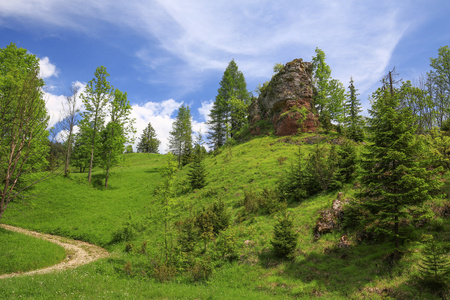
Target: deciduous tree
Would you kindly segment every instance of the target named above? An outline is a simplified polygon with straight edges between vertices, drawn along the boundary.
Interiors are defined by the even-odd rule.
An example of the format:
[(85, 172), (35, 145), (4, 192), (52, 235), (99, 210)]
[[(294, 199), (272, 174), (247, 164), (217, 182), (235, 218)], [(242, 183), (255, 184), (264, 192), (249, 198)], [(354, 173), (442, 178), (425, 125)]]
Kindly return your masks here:
[(38, 77), (39, 71), (39, 60), (34, 55), (28, 54), (25, 49), (17, 48), (15, 44), (11, 44), (0, 50), (0, 182), (0, 219), (11, 201), (17, 197), (23, 191), (42, 179), (42, 176), (34, 177), (27, 176), (32, 172), (42, 170), (47, 163), (45, 159), (48, 149), (48, 132), (46, 128), (48, 123), (48, 116), (43, 98), (42, 88), (44, 84), (43, 80)]
[(82, 121), (80, 122), (80, 126), (84, 127), (84, 131), (88, 133), (90, 145), (90, 160), (88, 177), (88, 181), (91, 182), (91, 176), (94, 159), (94, 154), (97, 138), (103, 128), (108, 108), (108, 104), (113, 95), (113, 88), (107, 80), (108, 74), (104, 66), (101, 66), (96, 69), (94, 76), (96, 76), (86, 85), (85, 93), (81, 95), (85, 109), (82, 115)]
[(129, 135), (134, 133), (134, 128), (133, 126), (134, 120), (130, 118), (131, 110), (131, 106), (127, 98), (127, 93), (123, 93), (117, 89), (114, 92), (114, 97), (110, 104), (111, 113), (110, 114), (111, 119), (101, 134), (101, 142), (102, 152), (101, 150), (102, 166), (105, 171), (105, 188), (107, 188), (110, 168), (114, 165), (118, 163), (123, 154), (126, 142), (130, 142)]
[(314, 82), (315, 91), (314, 98), (314, 103), (319, 115), (319, 118), (324, 128), (328, 130), (331, 128), (331, 121), (334, 121), (338, 123), (342, 123), (343, 111), (343, 104), (345, 97), (345, 89), (340, 81), (331, 77), (331, 68), (325, 63), (325, 53), (321, 49), (317, 48), (315, 49), (316, 55), (312, 59)]

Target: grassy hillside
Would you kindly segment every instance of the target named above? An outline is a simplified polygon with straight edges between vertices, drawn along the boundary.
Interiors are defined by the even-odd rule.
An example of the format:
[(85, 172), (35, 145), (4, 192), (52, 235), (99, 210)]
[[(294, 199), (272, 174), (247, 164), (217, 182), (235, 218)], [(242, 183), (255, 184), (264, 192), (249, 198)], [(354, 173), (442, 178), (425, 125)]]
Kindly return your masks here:
[[(423, 233), (432, 234), (448, 242), (450, 225), (447, 219), (435, 213), (429, 222), (415, 229), (404, 243), (403, 258), (394, 265), (389, 258), (394, 246), (389, 240), (381, 243), (359, 243), (349, 234), (349, 248), (338, 248), (339, 239), (346, 233), (337, 231), (314, 240), (313, 229), (321, 211), (329, 208), (340, 191), (348, 198), (355, 196), (357, 185), (350, 183), (337, 191), (323, 192), (300, 203), (289, 203), (287, 210), (299, 235), (296, 257), (293, 261), (278, 259), (272, 254), (270, 241), (273, 237), (273, 227), (280, 215), (276, 213), (269, 214), (261, 210), (247, 211), (243, 204), (244, 196), (275, 189), (278, 180), (294, 161), (300, 144), (304, 153), (310, 151), (315, 143), (332, 143), (337, 137), (332, 135), (324, 136), (305, 134), (298, 137), (263, 137), (229, 148), (223, 148), (220, 154), (206, 156), (205, 163), (208, 173), (208, 185), (200, 190), (190, 191), (187, 179), (187, 167), (177, 173), (175, 183), (176, 191), (170, 217), (172, 244), (176, 245), (178, 233), (176, 225), (195, 215), (200, 209), (221, 200), (231, 218), (229, 227), (208, 243), (206, 253), (201, 242), (197, 246), (196, 265), (212, 273), (203, 280), (194, 280), (198, 270), (194, 268), (177, 273), (168, 281), (156, 280), (171, 277), (159, 268), (159, 277), (154, 275), (163, 252), (163, 216), (160, 198), (154, 192), (161, 180), (159, 171), (166, 163), (166, 156), (154, 154), (128, 154), (124, 156), (124, 162), (113, 170), (107, 191), (102, 186), (102, 170), (95, 171), (93, 186), (86, 183), (87, 174), (72, 173), (70, 178), (57, 177), (35, 186), (23, 201), (12, 203), (2, 221), (12, 225), (87, 241), (104, 247), (113, 253), (112, 257), (75, 270), (54, 274), (3, 280), (0, 298), (14, 299), (23, 296), (37, 299), (90, 297), (101, 298), (150, 298), (221, 299), (240, 298), (253, 299), (299, 297), (303, 299), (321, 297), (340, 299), (368, 297), (372, 299), (380, 298), (432, 298), (436, 296), (416, 286), (415, 278), (422, 256), (420, 238)], [(437, 200), (426, 204), (430, 213), (445, 200)], [(233, 250), (233, 257), (226, 256), (216, 259), (224, 248)]]
[(53, 265), (63, 260), (65, 256), (65, 250), (60, 246), (53, 243), (10, 231), (0, 228), (0, 235), (1, 239), (0, 248), (0, 275), (15, 272), (24, 272), (49, 266)]

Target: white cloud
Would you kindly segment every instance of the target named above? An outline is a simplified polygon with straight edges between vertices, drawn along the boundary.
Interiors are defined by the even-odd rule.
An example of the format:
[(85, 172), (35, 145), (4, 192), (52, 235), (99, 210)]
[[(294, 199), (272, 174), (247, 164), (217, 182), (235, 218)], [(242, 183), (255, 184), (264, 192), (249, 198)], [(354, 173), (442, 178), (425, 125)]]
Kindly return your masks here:
[(40, 75), (39, 73), (40, 78), (44, 79), (52, 77), (56, 77), (58, 76), (58, 72), (56, 67), (54, 64), (50, 63), (50, 61), (48, 57), (45, 57), (39, 60), (40, 71)]
[[(46, 101), (46, 105), (47, 111), (50, 117), (48, 128), (50, 128), (54, 126), (61, 121), (63, 111), (65, 107), (66, 103), (66, 95), (56, 95), (49, 92), (44, 92), (44, 100)], [(86, 84), (82, 83), (78, 81), (72, 83), (73, 87), (78, 89), (77, 96), (77, 107), (82, 108), (82, 102), (80, 96), (80, 94), (84, 92)]]
[(136, 104), (132, 106), (132, 112), (131, 117), (136, 119), (136, 144), (138, 143), (142, 134), (143, 130), (147, 127), (149, 122), (155, 130), (157, 137), (161, 142), (159, 150), (160, 153), (166, 153), (168, 150), (168, 145), (169, 133), (172, 129), (172, 124), (176, 119), (171, 115), (184, 103), (178, 102), (172, 99), (168, 99), (160, 103), (152, 102), (148, 102), (142, 105)]
[[(428, 2), (410, 1), (406, 4), (401, 1), (382, 0), (314, 1), (271, 1), (267, 0), (253, 1), (231, 1), (130, 0), (125, 2), (102, 0), (73, 0), (69, 6), (63, 2), (55, 0), (18, 0), (0, 2), (0, 24), (7, 26), (7, 17), (21, 18), (24, 23), (70, 28), (92, 35), (111, 24), (139, 35), (145, 40), (140, 49), (134, 50), (136, 56), (146, 65), (158, 72), (154, 78), (175, 85), (181, 85), (185, 90), (199, 88), (207, 75), (206, 70), (223, 71), (231, 58), (235, 58), (247, 79), (269, 79), (272, 74), (272, 65), (277, 62), (285, 63), (295, 58), (302, 58), (308, 62), (314, 54), (314, 47), (322, 48), (327, 55), (327, 63), (331, 66), (334, 76), (346, 84), (352, 75), (359, 92), (363, 94), (376, 83), (387, 69), (393, 52), (409, 27), (431, 6)], [(440, 3), (432, 4), (437, 7)]]
[[(148, 102), (142, 105), (136, 104), (132, 106), (132, 112), (131, 117), (136, 119), (135, 125), (137, 130), (135, 146), (139, 141), (143, 131), (148, 125), (149, 121), (155, 130), (157, 137), (161, 142), (159, 150), (160, 153), (166, 153), (168, 150), (168, 144), (170, 133), (172, 129), (172, 125), (176, 118), (175, 113), (184, 102), (178, 102), (172, 99), (168, 99), (160, 103), (152, 102)], [(204, 140), (208, 129), (206, 122), (213, 102), (211, 101), (204, 101), (198, 111), (204, 120), (202, 121), (192, 120), (193, 136), (194, 136), (201, 131)]]
[(209, 115), (214, 103), (214, 101), (210, 100), (212, 101), (203, 101), (201, 106), (202, 107), (198, 108), (199, 115), (200, 114), (205, 122), (208, 122), (210, 118), (209, 119)]

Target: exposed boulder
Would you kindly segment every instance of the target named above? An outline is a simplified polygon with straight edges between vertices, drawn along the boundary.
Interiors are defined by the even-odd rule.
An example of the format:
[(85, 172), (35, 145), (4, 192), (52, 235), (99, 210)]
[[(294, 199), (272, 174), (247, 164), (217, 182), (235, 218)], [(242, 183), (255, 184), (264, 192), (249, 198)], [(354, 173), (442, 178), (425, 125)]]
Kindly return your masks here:
[(313, 104), (312, 66), (310, 62), (305, 62), (301, 59), (296, 59), (291, 62), (287, 63), (271, 80), (268, 84), (264, 86), (259, 97), (250, 107), (250, 120), (254, 134), (259, 134), (260, 128), (255, 124), (260, 120), (266, 120), (272, 123), (274, 127), (276, 135), (283, 136), (296, 134), (300, 131), (305, 132), (314, 132), (319, 125), (318, 116), (314, 109)]
[(323, 234), (332, 232), (335, 229), (339, 229), (339, 222), (343, 217), (343, 209), (344, 205), (349, 203), (349, 199), (343, 199), (343, 193), (339, 192), (337, 199), (334, 200), (332, 204), (332, 208), (320, 212), (320, 216), (316, 222), (316, 225), (314, 229), (314, 236), (316, 240), (320, 238)]

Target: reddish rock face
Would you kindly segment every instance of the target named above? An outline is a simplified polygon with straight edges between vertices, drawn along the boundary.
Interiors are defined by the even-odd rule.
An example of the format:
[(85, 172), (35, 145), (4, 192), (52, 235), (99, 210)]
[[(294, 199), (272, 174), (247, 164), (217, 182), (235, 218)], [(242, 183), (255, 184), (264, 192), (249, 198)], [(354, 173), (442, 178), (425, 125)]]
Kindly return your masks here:
[[(318, 117), (312, 106), (313, 97), (312, 74), (312, 68), (311, 63), (303, 62), (302, 59), (297, 59), (286, 64), (284, 68), (280, 72), (276, 74), (262, 92), (258, 99), (252, 105), (250, 109), (250, 119), (253, 125), (258, 121), (262, 119), (270, 121), (273, 125), (275, 130), (275, 134), (281, 136), (292, 135), (301, 132), (315, 132), (319, 125)], [(253, 127), (256, 134), (260, 132), (254, 127)]]

